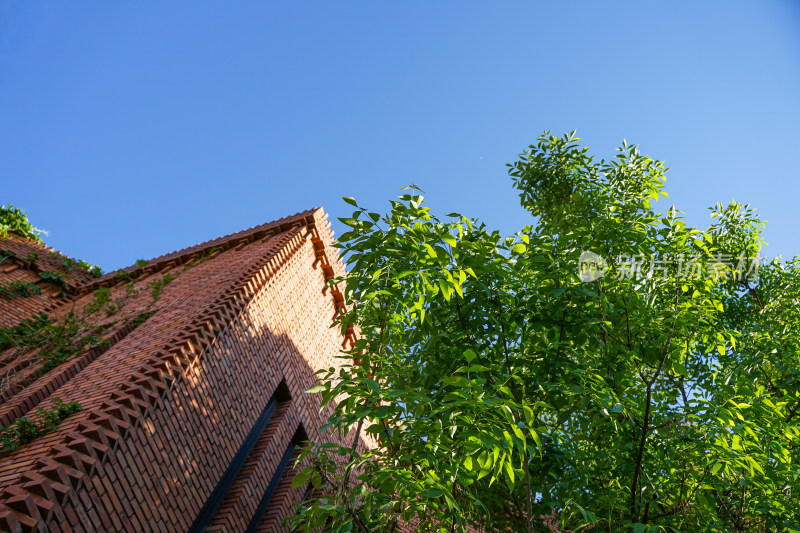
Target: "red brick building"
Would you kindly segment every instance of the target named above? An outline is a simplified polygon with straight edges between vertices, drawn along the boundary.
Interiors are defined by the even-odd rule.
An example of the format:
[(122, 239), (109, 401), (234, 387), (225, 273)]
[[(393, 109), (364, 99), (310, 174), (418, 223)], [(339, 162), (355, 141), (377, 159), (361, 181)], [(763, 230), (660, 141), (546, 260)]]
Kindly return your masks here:
[[(305, 486), (291, 490), (292, 464), (301, 440), (316, 438), (327, 412), (320, 413), (318, 396), (303, 393), (314, 384), (314, 370), (336, 364), (335, 355), (353, 339), (329, 327), (343, 298), (336, 288), (326, 288), (326, 282), (343, 272), (325, 215), (319, 208), (171, 253), (98, 278), (41, 244), (13, 235), (0, 239), (0, 282), (5, 287), (36, 287), (26, 295), (23, 290), (0, 297), (0, 328), (7, 332), (23, 323), (16, 341), (0, 340), (0, 426), (11, 428), (22, 418), (37, 420), (58, 407), (58, 400), (80, 403), (81, 410), (65, 417), (56, 428), (20, 437), (0, 454), (0, 531), (287, 531), (281, 520), (305, 494)], [(39, 313), (47, 314), (37, 322), (27, 319)]]

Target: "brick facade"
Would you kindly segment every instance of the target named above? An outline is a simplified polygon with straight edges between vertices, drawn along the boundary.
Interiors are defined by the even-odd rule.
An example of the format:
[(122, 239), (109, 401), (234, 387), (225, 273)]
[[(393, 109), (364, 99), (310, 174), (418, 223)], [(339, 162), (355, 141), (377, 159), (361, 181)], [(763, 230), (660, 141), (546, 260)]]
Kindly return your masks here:
[[(336, 288), (325, 288), (326, 281), (343, 272), (323, 210), (312, 210), (148, 261), (96, 279), (81, 270), (69, 270), (43, 246), (14, 236), (0, 240), (0, 249), (13, 253), (0, 267), (0, 281), (24, 280), (46, 289), (39, 295), (0, 301), (0, 327), (8, 327), (40, 311), (65, 322), (73, 314), (84, 317), (103, 341), (46, 372), (41, 368), (40, 347), (11, 348), (0, 354), (0, 376), (5, 376), (0, 393), (0, 426), (52, 406), (56, 397), (83, 406), (53, 431), (0, 456), (0, 531), (287, 531), (281, 521), (306, 494), (305, 487), (291, 488), (292, 467), (303, 439), (317, 439), (327, 411), (320, 413), (319, 396), (303, 393), (314, 384), (314, 369), (336, 365), (339, 350), (354, 340), (329, 326), (343, 298)], [(40, 272), (62, 268), (64, 286), (50, 286)], [(111, 303), (96, 311), (98, 289), (106, 289)]]

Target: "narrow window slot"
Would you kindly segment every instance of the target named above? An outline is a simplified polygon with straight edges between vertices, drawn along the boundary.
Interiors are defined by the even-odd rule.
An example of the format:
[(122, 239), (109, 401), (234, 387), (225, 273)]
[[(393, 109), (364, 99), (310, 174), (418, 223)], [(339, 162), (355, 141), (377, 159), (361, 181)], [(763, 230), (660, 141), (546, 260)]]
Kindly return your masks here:
[(288, 466), (295, 449), (303, 442), (307, 440), (307, 436), (301, 424), (296, 431), (285, 452), (265, 492), (260, 501), (255, 513), (252, 518), (245, 533), (255, 533), (260, 523), (268, 509), (270, 501)]
[(189, 530), (190, 533), (202, 533), (210, 523), (213, 517), (257, 441), (280, 403), (291, 400), (288, 388), (283, 380), (275, 391), (248, 434), (202, 508)]

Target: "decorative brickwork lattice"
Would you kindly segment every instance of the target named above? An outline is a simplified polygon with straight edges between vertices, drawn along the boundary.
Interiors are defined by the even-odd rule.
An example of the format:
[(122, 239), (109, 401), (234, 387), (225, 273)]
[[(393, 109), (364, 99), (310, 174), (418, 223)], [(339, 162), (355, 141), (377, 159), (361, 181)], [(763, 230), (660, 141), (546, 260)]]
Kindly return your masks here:
[[(0, 301), (0, 327), (13, 326), (35, 314), (45, 313), (57, 323), (79, 317), (84, 328), (90, 327), (96, 341), (48, 370), (41, 364), (48, 345), (12, 347), (0, 352), (0, 426), (53, 406), (56, 398), (81, 404), (82, 410), (67, 417), (57, 429), (0, 454), (0, 531), (191, 531), (285, 531), (282, 521), (306, 491), (290, 487), (294, 459), (304, 438), (318, 439), (328, 411), (321, 412), (318, 397), (303, 393), (314, 384), (314, 369), (337, 365), (339, 351), (354, 341), (329, 326), (343, 299), (337, 288), (325, 288), (326, 281), (343, 272), (324, 211), (316, 209), (178, 251), (97, 279), (85, 272), (64, 270), (62, 261), (42, 245), (14, 236), (0, 240), (0, 248), (11, 252), (0, 266), (0, 282), (21, 280), (42, 287), (42, 294)], [(61, 271), (64, 282), (60, 287), (41, 277), (43, 271)]]

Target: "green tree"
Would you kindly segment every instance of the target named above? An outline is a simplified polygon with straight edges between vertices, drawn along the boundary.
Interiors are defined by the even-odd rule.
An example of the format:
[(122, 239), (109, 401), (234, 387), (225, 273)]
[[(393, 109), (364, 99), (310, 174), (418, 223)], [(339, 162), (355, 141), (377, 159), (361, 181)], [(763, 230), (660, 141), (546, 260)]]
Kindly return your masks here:
[[(359, 207), (353, 198), (344, 199), (357, 208), (338, 244), (351, 269), (344, 286), (349, 311), (337, 320), (339, 327), (355, 326), (359, 338), (341, 368), (320, 371), (320, 385), (311, 390), (337, 406), (328, 424), (353, 446), (313, 442), (304, 454), (310, 465), (295, 478), (295, 486), (310, 483), (316, 490), (293, 520), (300, 531), (397, 531), (402, 523), (414, 522), (418, 531), (544, 531), (547, 523), (574, 531), (799, 531), (798, 458), (800, 427), (798, 303), (800, 281), (798, 261), (753, 263), (760, 250), (763, 224), (749, 207), (734, 203), (712, 209), (713, 224), (705, 230), (687, 226), (674, 206), (660, 215), (653, 203), (665, 194), (665, 166), (624, 143), (615, 159), (596, 161), (573, 134), (556, 137), (544, 135), (508, 168), (523, 205), (534, 221), (509, 238), (461, 215), (433, 216), (414, 185), (382, 216)], [(375, 441), (372, 447), (355, 446), (361, 436)]]

